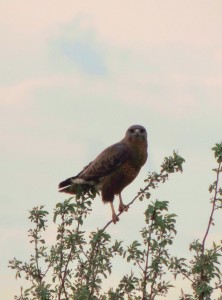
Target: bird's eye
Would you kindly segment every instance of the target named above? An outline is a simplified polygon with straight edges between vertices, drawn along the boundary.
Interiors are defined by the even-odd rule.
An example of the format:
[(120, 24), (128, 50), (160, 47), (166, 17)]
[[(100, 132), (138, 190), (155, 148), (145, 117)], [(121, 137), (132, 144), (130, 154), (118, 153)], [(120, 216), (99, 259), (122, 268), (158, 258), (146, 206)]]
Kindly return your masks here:
[(143, 133), (145, 132), (145, 129), (141, 128), (143, 129), (140, 129), (140, 132)]
[(134, 132), (134, 129), (129, 129), (129, 132), (132, 133)]

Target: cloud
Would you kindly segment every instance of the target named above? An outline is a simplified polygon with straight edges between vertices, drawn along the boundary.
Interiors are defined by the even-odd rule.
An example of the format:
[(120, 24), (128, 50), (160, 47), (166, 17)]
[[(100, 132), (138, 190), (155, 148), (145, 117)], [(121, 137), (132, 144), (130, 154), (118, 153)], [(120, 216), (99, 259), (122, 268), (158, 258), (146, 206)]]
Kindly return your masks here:
[(100, 55), (95, 47), (87, 41), (83, 41), (79, 40), (80, 41), (61, 41), (60, 52), (62, 56), (66, 59), (69, 66), (73, 66), (75, 69), (77, 68), (91, 74), (100, 75), (104, 75), (106, 71), (105, 68), (104, 64), (102, 61), (101, 55)]
[(77, 18), (74, 22), (72, 22), (64, 28), (60, 36), (55, 37), (53, 41), (49, 44), (50, 51), (49, 49), (50, 54), (49, 57), (52, 65), (55, 69), (59, 67), (60, 70), (78, 71), (87, 73), (90, 75), (98, 75), (102, 76), (106, 75), (107, 70), (106, 69), (104, 47), (102, 43), (98, 39), (96, 35), (95, 31), (89, 28), (85, 29), (82, 19)]

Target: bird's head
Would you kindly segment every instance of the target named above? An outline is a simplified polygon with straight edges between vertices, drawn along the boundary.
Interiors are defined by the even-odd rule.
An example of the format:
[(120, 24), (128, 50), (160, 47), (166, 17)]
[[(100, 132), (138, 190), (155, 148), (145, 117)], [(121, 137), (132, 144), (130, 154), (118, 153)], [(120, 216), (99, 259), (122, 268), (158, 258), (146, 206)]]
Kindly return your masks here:
[(131, 125), (133, 126), (129, 127), (126, 133), (126, 138), (131, 141), (147, 141), (147, 134), (146, 130), (143, 126), (139, 125)]

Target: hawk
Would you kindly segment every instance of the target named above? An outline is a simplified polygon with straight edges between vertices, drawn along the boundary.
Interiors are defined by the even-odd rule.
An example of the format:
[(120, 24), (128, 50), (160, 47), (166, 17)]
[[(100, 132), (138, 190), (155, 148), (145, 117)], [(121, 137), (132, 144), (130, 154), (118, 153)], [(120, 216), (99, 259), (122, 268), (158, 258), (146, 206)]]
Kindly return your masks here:
[(78, 174), (59, 183), (59, 192), (63, 192), (76, 195), (80, 187), (83, 192), (89, 190), (93, 187), (97, 190), (101, 192), (103, 202), (105, 203), (110, 202), (112, 213), (112, 218), (114, 225), (119, 219), (115, 212), (113, 204), (115, 194), (119, 196), (119, 212), (127, 211), (127, 206), (123, 204), (121, 194), (122, 190), (134, 180), (138, 174), (141, 168), (145, 163), (147, 159), (147, 133), (145, 128), (140, 125), (133, 125), (127, 129), (125, 136), (121, 141), (110, 146), (103, 151)]

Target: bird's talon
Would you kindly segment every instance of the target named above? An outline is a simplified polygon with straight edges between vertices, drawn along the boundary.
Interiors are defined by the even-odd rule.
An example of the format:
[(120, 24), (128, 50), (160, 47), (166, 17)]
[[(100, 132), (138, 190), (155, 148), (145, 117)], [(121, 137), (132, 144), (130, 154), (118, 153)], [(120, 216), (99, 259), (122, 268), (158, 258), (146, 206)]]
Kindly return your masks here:
[(115, 223), (119, 221), (119, 217), (115, 214), (113, 214), (112, 217), (113, 223), (115, 224), (117, 224)]
[(127, 205), (125, 205), (125, 211), (127, 212), (129, 208), (129, 206)]
[(128, 211), (129, 206), (128, 205), (120, 204), (119, 206), (119, 210), (118, 208), (119, 212), (123, 213), (121, 212), (125, 211)]

